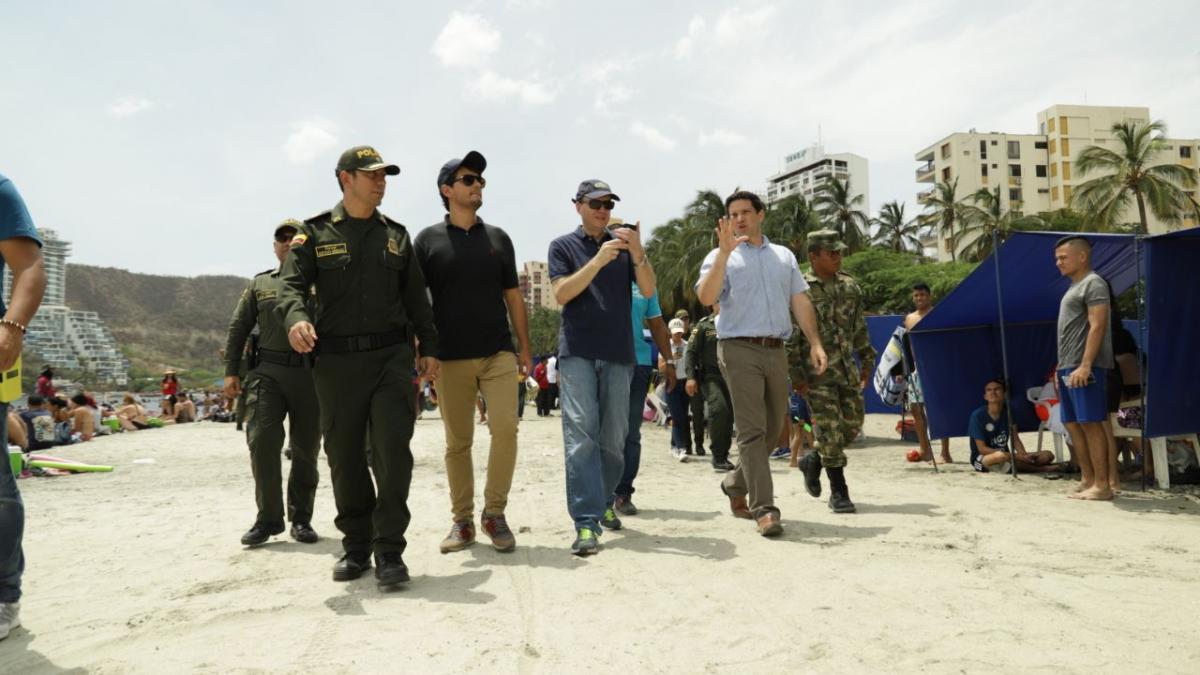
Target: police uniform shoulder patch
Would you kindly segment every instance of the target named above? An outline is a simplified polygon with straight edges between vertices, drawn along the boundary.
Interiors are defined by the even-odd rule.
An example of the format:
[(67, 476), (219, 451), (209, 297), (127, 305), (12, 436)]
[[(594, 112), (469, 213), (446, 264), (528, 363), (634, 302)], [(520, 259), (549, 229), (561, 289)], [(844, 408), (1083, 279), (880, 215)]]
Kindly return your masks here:
[(297, 233), (292, 239), (289, 245), (290, 248), (297, 248), (304, 245), (308, 239), (308, 235), (304, 233)]
[(394, 255), (400, 255), (399, 245), (397, 239), (393, 237), (389, 237), (387, 241), (387, 248), (388, 252)]

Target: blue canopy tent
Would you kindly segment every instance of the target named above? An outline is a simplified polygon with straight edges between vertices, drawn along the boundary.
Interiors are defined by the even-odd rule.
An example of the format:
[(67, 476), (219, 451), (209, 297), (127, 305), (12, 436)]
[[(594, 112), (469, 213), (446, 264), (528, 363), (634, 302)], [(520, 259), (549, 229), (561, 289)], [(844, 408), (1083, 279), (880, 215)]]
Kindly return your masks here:
[(1200, 257), (1200, 227), (1145, 238), (1146, 335), (1139, 336), (1145, 352), (1150, 355), (1146, 378), (1145, 437), (1191, 434), (1200, 431), (1200, 396), (1194, 378), (1200, 371), (1200, 306), (1200, 277), (1194, 268)]
[[(1001, 307), (1007, 342), (1010, 400), (1022, 400), (1026, 388), (1043, 385), (1056, 362), (1057, 318), (1061, 297), (1071, 282), (1058, 272), (1053, 259), (1054, 244), (1064, 233), (1015, 233), (951, 292), (910, 333), (925, 400), (932, 438), (966, 436), (969, 414), (983, 403), (982, 392), (986, 381), (1004, 374), (1004, 356), (1001, 346)], [(1087, 234), (1093, 246), (1092, 267), (1108, 280), (1118, 294), (1132, 286), (1139, 277), (1133, 235)], [(1034, 431), (1039, 423), (1031, 406), (1013, 406), (1013, 419), (1021, 431)], [(1186, 269), (1181, 267), (1164, 279), (1176, 280)], [(1000, 261), (999, 287), (997, 286), (996, 259)]]

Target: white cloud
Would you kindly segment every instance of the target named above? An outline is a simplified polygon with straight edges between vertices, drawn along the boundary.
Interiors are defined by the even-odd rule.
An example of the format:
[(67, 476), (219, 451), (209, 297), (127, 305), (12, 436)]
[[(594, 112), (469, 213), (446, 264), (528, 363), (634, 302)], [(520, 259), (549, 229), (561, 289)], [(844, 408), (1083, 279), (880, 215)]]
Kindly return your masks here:
[(670, 151), (674, 149), (677, 144), (675, 140), (668, 137), (660, 131), (639, 121), (634, 121), (629, 129), (633, 134), (646, 142), (646, 144), (655, 149), (663, 151)]
[(433, 43), (431, 51), (444, 66), (451, 67), (478, 66), (480, 62), (498, 50), (501, 42), (501, 32), (480, 15), (455, 11), (451, 15), (448, 21)]
[(743, 135), (737, 132), (723, 128), (719, 128), (708, 132), (703, 132), (699, 135), (698, 142), (701, 147), (712, 145), (727, 146), (734, 146), (744, 142), (748, 139)]
[(675, 58), (680, 60), (685, 59), (690, 56), (694, 45), (694, 42), (702, 38), (706, 31), (706, 23), (703, 17), (697, 15), (690, 20), (688, 26), (687, 34), (676, 42), (673, 50)]
[(555, 93), (544, 84), (533, 80), (524, 80), (509, 78), (498, 74), (492, 71), (485, 71), (477, 78), (468, 84), (468, 92), (477, 97), (484, 100), (503, 100), (516, 97), (527, 105), (540, 105), (552, 102), (555, 98)]
[(762, 37), (762, 33), (768, 28), (769, 23), (776, 13), (776, 8), (772, 5), (765, 5), (750, 11), (745, 11), (736, 6), (728, 9), (721, 13), (714, 26), (713, 34), (718, 44), (728, 44), (740, 41), (756, 40)]
[(330, 121), (320, 118), (313, 118), (291, 124), (293, 131), (288, 137), (283, 146), (284, 153), (289, 161), (296, 164), (306, 164), (319, 157), (325, 157), (338, 146), (337, 127)]
[(609, 114), (614, 107), (619, 107), (630, 100), (634, 92), (628, 87), (617, 84), (613, 84), (597, 92), (594, 101), (594, 108), (597, 113), (604, 114)]
[(135, 115), (153, 107), (154, 103), (145, 97), (137, 96), (128, 96), (120, 99), (109, 106), (108, 111), (111, 116), (118, 118), (125, 118)]

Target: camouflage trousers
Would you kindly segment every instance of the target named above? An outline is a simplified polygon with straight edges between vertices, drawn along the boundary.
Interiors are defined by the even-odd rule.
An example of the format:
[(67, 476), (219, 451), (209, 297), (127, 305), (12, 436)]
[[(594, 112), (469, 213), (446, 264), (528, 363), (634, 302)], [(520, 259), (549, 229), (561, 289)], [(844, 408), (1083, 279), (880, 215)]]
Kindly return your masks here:
[(863, 426), (864, 416), (864, 402), (863, 393), (857, 382), (852, 385), (843, 381), (830, 381), (812, 384), (805, 398), (810, 409), (816, 448), (821, 458), (822, 465), (827, 468), (844, 467), (847, 463), (845, 447), (856, 439)]

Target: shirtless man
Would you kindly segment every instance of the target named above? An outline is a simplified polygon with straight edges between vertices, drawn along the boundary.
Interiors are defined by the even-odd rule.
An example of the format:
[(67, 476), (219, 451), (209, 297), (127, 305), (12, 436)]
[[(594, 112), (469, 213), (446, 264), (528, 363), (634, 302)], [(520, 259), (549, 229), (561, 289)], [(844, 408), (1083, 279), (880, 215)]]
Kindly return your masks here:
[(175, 406), (174, 422), (181, 423), (194, 422), (197, 418), (197, 412), (195, 404), (187, 393), (180, 391)]
[[(921, 460), (932, 461), (932, 450), (928, 431), (923, 394), (918, 374), (915, 369), (910, 375), (908, 392), (909, 410), (914, 419), (921, 451)], [(903, 323), (906, 330), (911, 331), (933, 308), (930, 286), (920, 281), (912, 286), (912, 299), (916, 310), (905, 316)], [(949, 448), (949, 438), (941, 438), (941, 462), (952, 463)]]
[(83, 441), (91, 440), (95, 433), (96, 425), (94, 414), (91, 407), (89, 407), (87, 397), (82, 394), (75, 394), (68, 402), (68, 413), (71, 423), (72, 434), (79, 433)]

